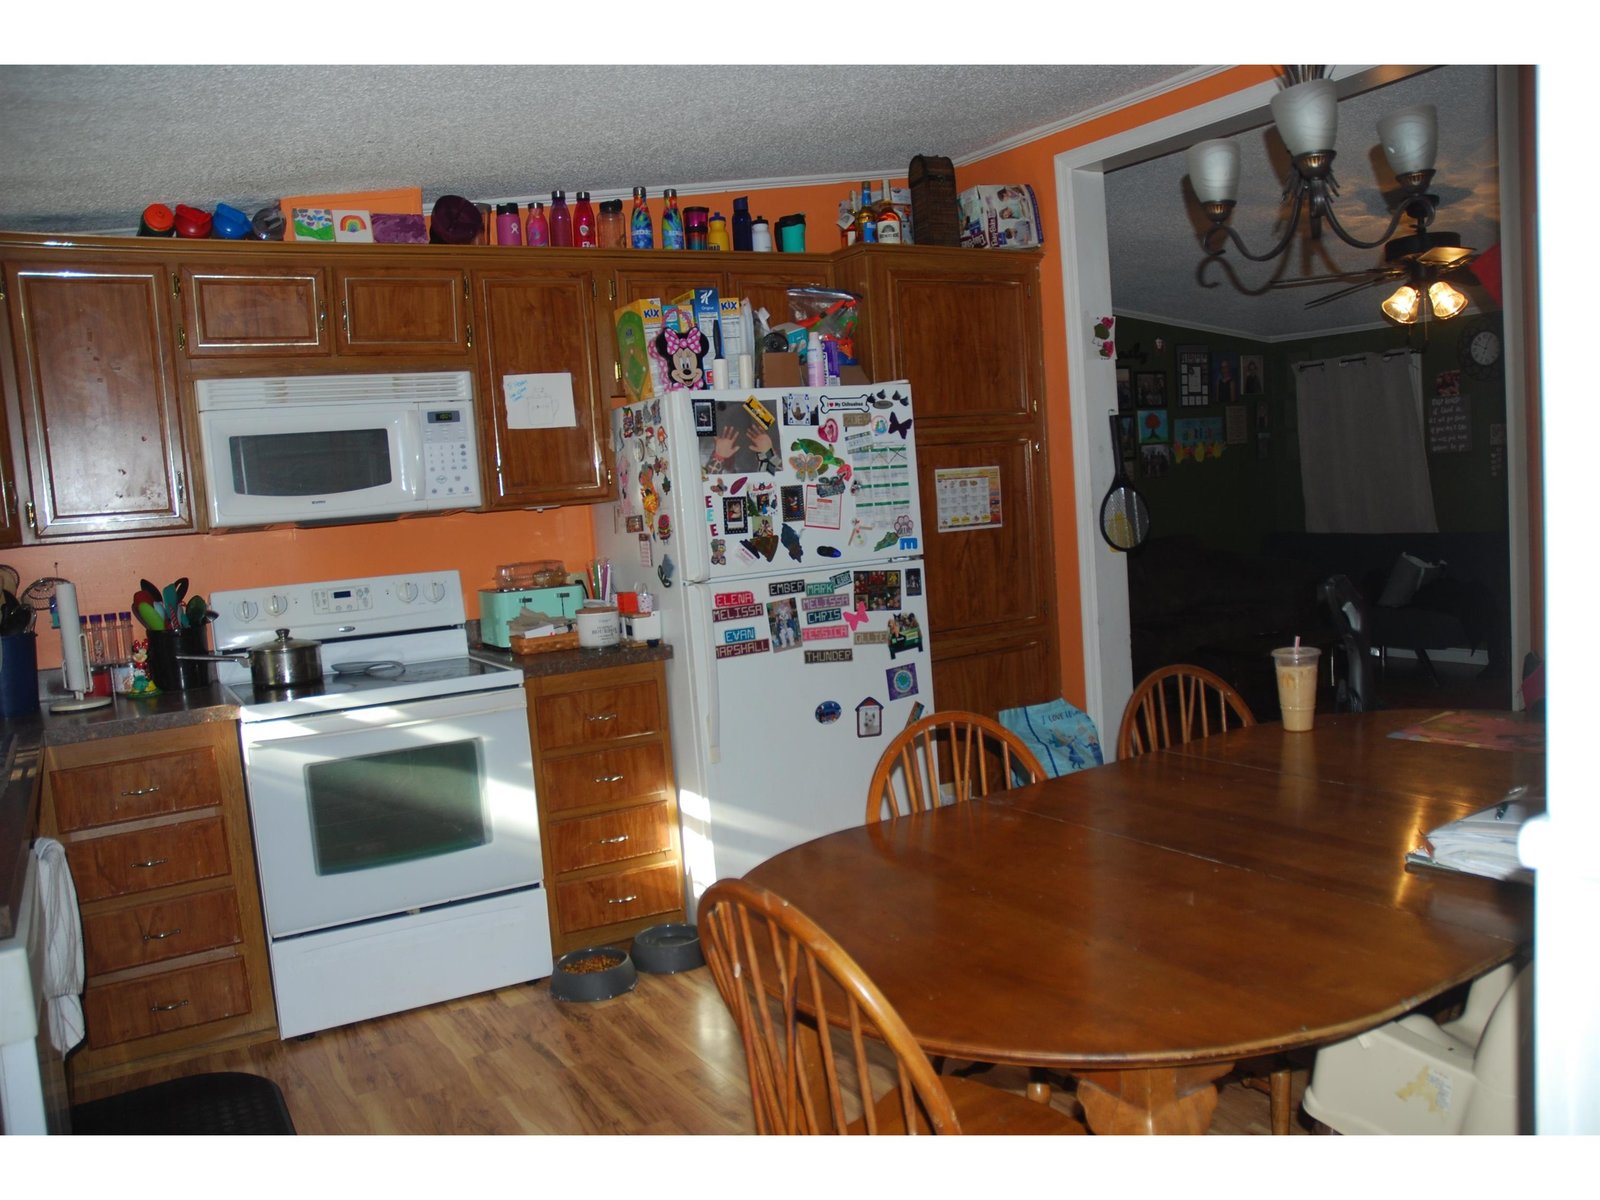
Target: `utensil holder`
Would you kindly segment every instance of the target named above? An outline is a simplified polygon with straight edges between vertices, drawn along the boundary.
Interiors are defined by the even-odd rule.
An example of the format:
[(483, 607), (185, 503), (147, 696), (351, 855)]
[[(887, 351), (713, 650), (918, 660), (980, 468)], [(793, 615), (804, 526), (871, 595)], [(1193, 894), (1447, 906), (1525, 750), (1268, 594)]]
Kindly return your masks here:
[(147, 635), (149, 651), (146, 673), (159, 690), (165, 692), (208, 687), (215, 679), (215, 663), (204, 661), (179, 660), (178, 654), (210, 654), (208, 625), (203, 624), (177, 630), (150, 630)]

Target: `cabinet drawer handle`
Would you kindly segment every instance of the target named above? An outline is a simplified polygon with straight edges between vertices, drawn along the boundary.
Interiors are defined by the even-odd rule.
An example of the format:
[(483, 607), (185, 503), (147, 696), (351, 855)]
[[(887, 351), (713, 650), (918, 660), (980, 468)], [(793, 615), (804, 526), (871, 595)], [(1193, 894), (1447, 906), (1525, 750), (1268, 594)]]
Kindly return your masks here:
[(129, 864), (132, 869), (147, 869), (157, 867), (167, 863), (169, 859), (163, 858), (159, 858)]
[(121, 795), (127, 797), (133, 797), (156, 793), (162, 789), (157, 785), (144, 788), (125, 790), (121, 792)]
[(608, 844), (616, 844), (628, 841), (631, 835), (624, 834), (615, 836), (599, 839), (597, 843), (603, 845)]
[(609, 904), (626, 904), (635, 901), (639, 898), (637, 894), (633, 894), (622, 898), (608, 898), (606, 902)]
[(176, 927), (166, 931), (143, 934), (143, 941), (160, 940), (164, 940), (182, 933), (181, 927)]
[(152, 1014), (176, 1010), (189, 1004), (189, 1000), (184, 999), (179, 1001), (163, 1005), (154, 1005), (150, 1006), (149, 1010)]
[(602, 722), (615, 720), (619, 716), (615, 711), (603, 714), (591, 715), (586, 716), (586, 720), (590, 722)]
[(622, 781), (625, 777), (621, 774), (598, 777), (594, 777), (593, 783), (613, 783)]

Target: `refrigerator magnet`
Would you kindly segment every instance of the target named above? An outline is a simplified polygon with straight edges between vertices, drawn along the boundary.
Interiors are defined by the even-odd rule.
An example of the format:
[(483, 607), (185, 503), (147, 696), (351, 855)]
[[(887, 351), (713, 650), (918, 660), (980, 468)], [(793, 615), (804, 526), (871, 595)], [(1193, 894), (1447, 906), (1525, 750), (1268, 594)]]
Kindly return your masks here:
[(883, 705), (870, 695), (856, 706), (857, 738), (878, 737), (882, 735), (882, 719)]
[(918, 651), (923, 647), (920, 628), (915, 613), (895, 613), (888, 621), (888, 642), (891, 659), (903, 652)]
[(818, 724), (828, 725), (837, 721), (842, 714), (842, 707), (838, 701), (827, 700), (821, 703), (816, 707), (814, 715)]
[(800, 537), (789, 523), (782, 523), (780, 537), (781, 543), (787, 552), (794, 561), (799, 562), (803, 559), (803, 547)]
[(766, 606), (773, 652), (776, 653), (800, 647), (802, 640), (795, 601), (791, 597), (769, 602)]
[(886, 669), (886, 684), (889, 697), (891, 701), (914, 695), (918, 692), (916, 664), (905, 664)]
[(922, 576), (920, 568), (908, 568), (905, 577), (905, 595), (916, 597), (922, 595)]
[(781, 498), (782, 518), (786, 521), (803, 521), (805, 516), (805, 487), (801, 485), (786, 485), (781, 488)]

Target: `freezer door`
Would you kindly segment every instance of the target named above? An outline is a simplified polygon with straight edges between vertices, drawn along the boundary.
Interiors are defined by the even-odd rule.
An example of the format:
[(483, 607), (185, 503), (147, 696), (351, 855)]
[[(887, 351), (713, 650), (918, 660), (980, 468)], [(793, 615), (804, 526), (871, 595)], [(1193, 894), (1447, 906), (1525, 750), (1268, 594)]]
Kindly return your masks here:
[(743, 874), (765, 859), (801, 842), (863, 822), (869, 777), (889, 740), (909, 722), (933, 709), (924, 582), (920, 558), (688, 587), (683, 598), (700, 632), (694, 641), (708, 646), (713, 668), (704, 703), (703, 779), (697, 796), (683, 795), (686, 864), (694, 897), (718, 878)]
[(653, 401), (620, 409), (614, 421), (624, 525), (649, 544), (631, 555), (657, 564), (670, 557), (677, 579), (692, 582), (837, 567), (888, 557), (919, 555), (922, 537), (910, 387), (905, 381), (840, 388), (675, 392)]

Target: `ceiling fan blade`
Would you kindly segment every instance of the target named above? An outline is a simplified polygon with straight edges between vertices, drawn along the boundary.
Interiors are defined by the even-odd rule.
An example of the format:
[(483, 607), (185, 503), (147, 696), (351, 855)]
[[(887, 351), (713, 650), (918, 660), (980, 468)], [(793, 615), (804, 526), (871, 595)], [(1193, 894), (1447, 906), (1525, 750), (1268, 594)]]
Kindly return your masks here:
[(1318, 307), (1352, 294), (1387, 282), (1392, 276), (1387, 277), (1381, 276), (1354, 285), (1311, 301), (1304, 306), (1308, 309)]
[(1331, 283), (1361, 281), (1368, 276), (1379, 278), (1404, 274), (1388, 268), (1373, 268), (1363, 271), (1335, 273), (1276, 281), (1271, 285), (1273, 289), (1323, 285)]

